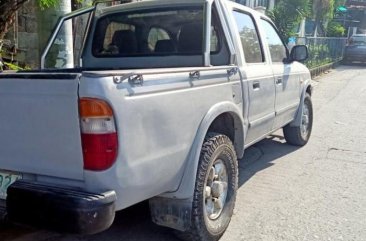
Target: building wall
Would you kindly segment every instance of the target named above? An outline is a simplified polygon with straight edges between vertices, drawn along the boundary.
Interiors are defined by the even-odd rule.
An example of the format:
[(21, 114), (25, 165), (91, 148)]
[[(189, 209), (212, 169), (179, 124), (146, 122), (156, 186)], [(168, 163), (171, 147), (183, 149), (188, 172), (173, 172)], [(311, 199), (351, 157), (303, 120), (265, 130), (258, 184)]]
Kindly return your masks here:
[(13, 61), (19, 63), (23, 66), (25, 62), (27, 67), (35, 68), (38, 67), (39, 53), (39, 48), (38, 44), (39, 40), (38, 35), (38, 28), (37, 19), (36, 15), (37, 9), (36, 1), (29, 1), (18, 11), (17, 16), (18, 16), (17, 21), (14, 21), (14, 25), (12, 29), (11, 28), (4, 38), (9, 42), (10, 46), (9, 47), (4, 55), (4, 57), (10, 60), (13, 58)]
[[(61, 0), (56, 7), (48, 9), (42, 9), (38, 6), (37, 1), (28, 1), (18, 12), (18, 21), (15, 21), (13, 27), (6, 36), (6, 39), (10, 41), (12, 46), (17, 50), (13, 60), (21, 66), (24, 66), (36, 69), (40, 67), (40, 58), (43, 50), (58, 20), (59, 16), (71, 11), (71, 3), (75, 0)], [(82, 2), (86, 4), (92, 4), (92, 0)], [(7, 54), (6, 56), (9, 60), (12, 56)]]
[(38, 66), (39, 60), (39, 51), (38, 40), (39, 42), (38, 33), (38, 25), (36, 19), (35, 13), (38, 8), (35, 1), (28, 1), (24, 6), (18, 13), (18, 46), (19, 52), (17, 56), (18, 61), (27, 62), (28, 67), (34, 68)]

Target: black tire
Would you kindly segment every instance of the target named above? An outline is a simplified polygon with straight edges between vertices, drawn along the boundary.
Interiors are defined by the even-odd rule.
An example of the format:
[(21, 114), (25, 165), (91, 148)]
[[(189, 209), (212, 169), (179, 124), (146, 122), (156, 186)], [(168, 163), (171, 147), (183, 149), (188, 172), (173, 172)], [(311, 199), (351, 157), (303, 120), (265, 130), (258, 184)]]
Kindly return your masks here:
[(304, 107), (308, 108), (308, 124), (306, 129), (306, 133), (302, 131), (302, 124), (306, 121), (304, 115), (302, 115), (301, 125), (297, 127), (291, 126), (291, 123), (285, 126), (283, 129), (285, 139), (287, 142), (289, 144), (297, 146), (302, 146), (306, 145), (311, 135), (313, 123), (313, 108), (312, 104), (311, 97), (307, 92), (304, 101)]
[[(214, 133), (209, 133), (206, 137), (203, 144), (200, 156), (197, 173), (194, 193), (191, 214), (191, 227), (184, 232), (177, 231), (176, 233), (179, 238), (189, 241), (214, 241), (219, 240), (229, 225), (233, 212), (235, 203), (238, 184), (238, 165), (236, 153), (231, 140), (225, 135)], [(224, 165), (226, 169), (227, 183), (227, 190), (223, 207), (216, 218), (213, 221), (207, 214), (206, 186), (208, 182), (209, 177), (212, 173), (212, 168), (216, 170), (216, 166), (212, 166), (219, 160), (221, 167)], [(222, 176), (219, 172), (218, 176)], [(212, 206), (214, 202), (211, 201)], [(213, 193), (211, 198), (213, 198)]]

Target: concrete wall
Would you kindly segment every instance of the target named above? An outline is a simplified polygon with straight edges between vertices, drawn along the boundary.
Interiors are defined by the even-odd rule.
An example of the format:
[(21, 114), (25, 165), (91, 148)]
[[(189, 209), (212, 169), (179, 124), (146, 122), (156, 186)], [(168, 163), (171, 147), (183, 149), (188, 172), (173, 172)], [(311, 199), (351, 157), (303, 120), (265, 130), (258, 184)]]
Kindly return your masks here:
[[(15, 45), (17, 52), (13, 59), (22, 66), (26, 65), (28, 67), (35, 69), (40, 68), (40, 57), (59, 17), (60, 16), (71, 11), (71, 0), (59, 0), (60, 4), (54, 8), (48, 9), (42, 9), (38, 6), (37, 1), (28, 1), (18, 12), (18, 25), (14, 25), (13, 29), (10, 30), (6, 36), (6, 39), (11, 41), (11, 45)], [(84, 3), (90, 5), (93, 0), (89, 0)], [(6, 56), (10, 58), (11, 54)]]
[(20, 50), (18, 54), (17, 59), (22, 62), (26, 62), (30, 67), (35, 68), (39, 65), (39, 54), (38, 41), (39, 41), (38, 34), (38, 25), (36, 20), (36, 16), (34, 14), (37, 10), (36, 1), (29, 1), (18, 13), (18, 46), (19, 50)]
[[(9, 41), (11, 46), (12, 46), (16, 49), (16, 53), (13, 57), (15, 62), (19, 62), (23, 66), (25, 62), (27, 66), (33, 68), (37, 68), (39, 63), (38, 28), (35, 12), (38, 12), (37, 8), (36, 1), (28, 1), (18, 12), (18, 21), (15, 21), (14, 27), (11, 29), (9, 31), (5, 37), (5, 39)], [(6, 58), (11, 58), (11, 54), (5, 54)]]

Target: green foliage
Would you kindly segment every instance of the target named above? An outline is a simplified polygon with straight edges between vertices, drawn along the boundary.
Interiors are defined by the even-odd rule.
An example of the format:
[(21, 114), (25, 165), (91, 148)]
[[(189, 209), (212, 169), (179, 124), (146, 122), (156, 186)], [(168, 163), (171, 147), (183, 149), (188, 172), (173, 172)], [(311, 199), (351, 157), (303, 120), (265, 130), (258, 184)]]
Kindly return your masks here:
[(321, 27), (322, 26), (326, 29), (327, 35), (328, 36), (334, 37), (338, 37), (343, 36), (344, 33), (341, 27), (333, 24), (330, 25), (332, 26), (327, 26), (329, 22), (333, 19), (337, 11), (337, 8), (344, 5), (346, 1), (344, 0), (311, 0), (313, 5), (313, 8), (312, 15), (315, 20), (315, 23), (317, 27)]
[[(275, 8), (267, 13), (276, 24), (281, 35), (287, 39), (288, 37), (297, 35), (294, 31), (297, 27), (303, 18), (307, 17), (311, 17), (315, 19), (317, 26), (322, 22), (327, 22), (333, 18), (336, 8), (340, 6), (345, 4), (346, 0), (279, 0), (276, 4)], [(337, 34), (334, 36), (342, 36), (341, 32), (341, 28), (332, 26), (331, 34)]]
[(344, 6), (346, 2), (346, 0), (334, 0), (334, 7), (335, 11), (339, 6)]
[(5, 64), (6, 69), (11, 70), (21, 71), (22, 70), (29, 70), (31, 69), (27, 66), (23, 68), (23, 67), (18, 66), (18, 65), (7, 62), (3, 63)]
[(58, 0), (37, 0), (38, 3), (40, 7), (44, 8), (48, 8), (54, 6), (58, 3)]
[[(41, 8), (48, 8), (56, 6), (59, 2), (59, 0), (37, 0), (38, 3)], [(81, 2), (84, 0), (77, 0), (77, 2)]]
[(334, 10), (335, 0), (312, 0), (313, 4), (313, 17), (317, 20), (319, 21), (323, 20), (332, 19), (333, 17)]
[(331, 21), (333, 22), (330, 22), (327, 27), (327, 36), (330, 37), (343, 37), (345, 35), (346, 29), (340, 23)]
[(332, 58), (330, 56), (330, 50), (328, 45), (324, 44), (311, 44), (313, 45), (309, 45), (308, 49), (310, 54), (310, 58), (308, 59), (306, 63), (307, 67), (311, 69), (312, 68), (318, 67), (332, 62)]
[(342, 38), (309, 38), (307, 44), (309, 52), (309, 57), (307, 61), (306, 60), (306, 65), (311, 69), (319, 67), (328, 64), (337, 62), (341, 60), (343, 56), (343, 48), (346, 41)]
[(312, 10), (313, 8), (312, 14), (314, 19), (321, 21), (325, 21), (333, 19), (335, 13), (337, 8), (345, 4), (346, 0), (310, 0), (313, 6)]
[(272, 11), (268, 11), (268, 16), (273, 20), (282, 36), (287, 39), (291, 36), (295, 36), (294, 29), (300, 24), (301, 20), (308, 16), (311, 11), (310, 6), (310, 0), (279, 0), (276, 5)]

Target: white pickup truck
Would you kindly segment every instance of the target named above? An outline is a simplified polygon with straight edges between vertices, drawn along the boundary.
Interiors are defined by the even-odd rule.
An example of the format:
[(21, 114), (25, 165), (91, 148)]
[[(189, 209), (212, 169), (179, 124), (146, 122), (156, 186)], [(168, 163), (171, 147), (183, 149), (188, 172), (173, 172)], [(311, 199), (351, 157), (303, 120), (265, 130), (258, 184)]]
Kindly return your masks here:
[(69, 14), (61, 19), (42, 57), (42, 67), (47, 66), (49, 50), (64, 40), (58, 37), (67, 21), (83, 14), (87, 15), (87, 27), (81, 48), (77, 67), (59, 70), (47, 69), (36, 71), (0, 74), (0, 199), (10, 221), (40, 226), (60, 231), (93, 234), (107, 229), (114, 220), (115, 212), (145, 200), (149, 200), (152, 218), (155, 223), (175, 229), (179, 236), (187, 240), (218, 240), (227, 228), (233, 212), (238, 184), (238, 159), (242, 158), (246, 148), (282, 127), (287, 143), (301, 146), (306, 144), (311, 134), (313, 116), (309, 70), (300, 62), (306, 59), (308, 54), (306, 46), (295, 46), (290, 53), (278, 34), (276, 28), (268, 17), (234, 2), (222, 0), (170, 0), (166, 1), (146, 1), (103, 7), (97, 5)]

